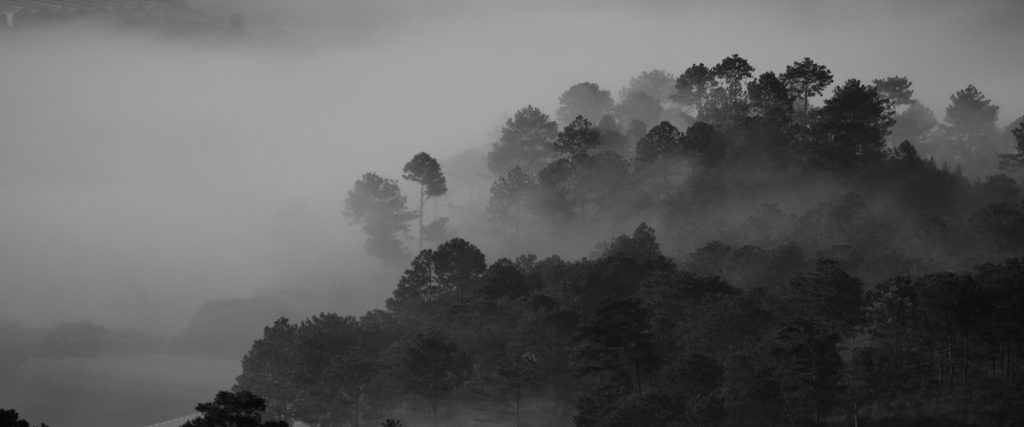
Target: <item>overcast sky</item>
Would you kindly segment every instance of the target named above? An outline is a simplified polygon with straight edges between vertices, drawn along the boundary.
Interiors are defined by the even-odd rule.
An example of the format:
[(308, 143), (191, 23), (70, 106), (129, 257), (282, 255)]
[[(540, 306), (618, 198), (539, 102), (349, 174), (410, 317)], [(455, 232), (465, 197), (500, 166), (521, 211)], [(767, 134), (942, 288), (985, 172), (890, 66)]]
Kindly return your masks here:
[[(837, 80), (905, 75), (913, 81), (916, 95), (941, 116), (950, 94), (972, 83), (999, 105), (1002, 125), (1024, 114), (1023, 2), (930, 0), (642, 1), (541, 1), (447, 0), (346, 2), (339, 0), (193, 0), (198, 6), (217, 13), (241, 12), (253, 28), (283, 28), (311, 44), (305, 48), (236, 46), (193, 39), (162, 40), (142, 33), (98, 31), (29, 31), (0, 37), (0, 314), (36, 325), (86, 318), (110, 325), (169, 331), (179, 330), (193, 310), (206, 298), (245, 295), (295, 282), (281, 273), (273, 231), (282, 211), (301, 205), (327, 229), (342, 271), (368, 264), (362, 253), (362, 235), (345, 225), (340, 215), (345, 192), (359, 175), (370, 170), (398, 179), (402, 164), (421, 150), (443, 158), (464, 148), (489, 145), (504, 119), (528, 103), (553, 113), (559, 94), (576, 82), (593, 81), (616, 94), (632, 75), (657, 67), (677, 74), (694, 62), (714, 63), (737, 52), (761, 71), (778, 70), (806, 55), (832, 68)], [(370, 306), (339, 307), (355, 313)]]

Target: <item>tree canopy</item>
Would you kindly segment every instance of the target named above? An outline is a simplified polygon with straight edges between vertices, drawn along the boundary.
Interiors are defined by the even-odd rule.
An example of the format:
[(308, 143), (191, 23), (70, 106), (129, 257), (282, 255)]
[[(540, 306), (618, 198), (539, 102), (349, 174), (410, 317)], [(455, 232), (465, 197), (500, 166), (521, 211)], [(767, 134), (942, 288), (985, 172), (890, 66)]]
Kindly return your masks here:
[(592, 123), (596, 123), (613, 108), (614, 102), (609, 91), (603, 90), (596, 83), (584, 82), (573, 85), (559, 97), (560, 106), (556, 112), (556, 117), (560, 123), (568, 124), (579, 116), (581, 116)]
[(361, 225), (363, 230), (368, 236), (365, 249), (369, 254), (382, 259), (386, 264), (404, 259), (405, 251), (398, 237), (408, 233), (409, 229), (407, 222), (416, 216), (406, 208), (406, 197), (402, 194), (395, 180), (383, 178), (372, 171), (363, 175), (361, 179), (357, 180), (345, 201), (345, 209), (342, 213), (351, 223)]

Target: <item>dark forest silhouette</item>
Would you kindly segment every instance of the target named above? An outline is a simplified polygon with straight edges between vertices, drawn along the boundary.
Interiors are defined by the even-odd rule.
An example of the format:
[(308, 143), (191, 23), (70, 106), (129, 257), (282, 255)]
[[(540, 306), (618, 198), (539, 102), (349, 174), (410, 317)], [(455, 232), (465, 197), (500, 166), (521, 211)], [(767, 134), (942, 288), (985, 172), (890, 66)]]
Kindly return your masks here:
[[(664, 71), (645, 72), (631, 81), (618, 104), (595, 83), (578, 83), (561, 95), (557, 123), (533, 105), (510, 117), (485, 161), (495, 178), (486, 215), (510, 245), (527, 254), (487, 262), (480, 249), (460, 237), (418, 252), (385, 307), (358, 317), (322, 314), (295, 324), (283, 318), (267, 328), (245, 357), (237, 388), (266, 397), (268, 415), (317, 425), (376, 425), (395, 415), (426, 425), (476, 424), (609, 426), (762, 425), (1015, 425), (1023, 422), (1024, 314), (1024, 206), (1015, 176), (1024, 148), (1024, 125), (1018, 121), (1004, 131), (996, 127), (998, 109), (973, 85), (953, 95), (943, 124), (913, 98), (912, 83), (904, 77), (841, 81), (819, 107), (810, 102), (834, 82), (831, 70), (806, 57), (779, 73), (759, 73), (743, 58), (733, 54), (712, 67), (695, 63), (674, 80)], [(407, 209), (393, 182), (369, 173), (349, 192), (346, 215), (366, 228), (369, 252), (390, 264), (408, 259), (399, 244), (408, 220), (423, 215)], [(530, 236), (541, 232), (571, 238), (600, 224), (632, 223), (636, 230), (599, 245), (590, 256), (577, 260), (529, 255)], [(746, 214), (743, 221), (721, 221), (725, 215)], [(433, 169), (433, 181), (444, 183), (443, 171)], [(702, 234), (715, 238), (693, 245)], [(385, 251), (377, 241), (394, 242)]]

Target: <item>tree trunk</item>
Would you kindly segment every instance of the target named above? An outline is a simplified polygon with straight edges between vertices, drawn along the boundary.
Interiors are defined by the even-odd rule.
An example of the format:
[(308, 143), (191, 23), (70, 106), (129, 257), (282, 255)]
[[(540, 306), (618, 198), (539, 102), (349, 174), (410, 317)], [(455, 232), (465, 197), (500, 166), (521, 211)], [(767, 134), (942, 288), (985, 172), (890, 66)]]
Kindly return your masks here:
[(963, 338), (963, 350), (964, 352), (963, 356), (962, 371), (962, 385), (966, 388), (968, 381), (969, 355), (969, 342), (966, 333)]
[(1004, 372), (1004, 378), (1009, 379), (1010, 375), (1010, 343), (1006, 343), (1004, 350), (1004, 362), (1003, 366)]
[(954, 371), (952, 357), (952, 346), (951, 337), (947, 334), (946, 344), (946, 348), (947, 358), (946, 363), (948, 370), (948, 377), (949, 387), (952, 388), (954, 384)]
[(892, 380), (893, 382), (893, 389), (897, 392), (900, 388), (900, 375), (899, 352), (899, 328), (894, 326), (894, 340), (892, 348), (893, 372)]
[(777, 384), (780, 392), (784, 400), (785, 405), (785, 409), (786, 415), (788, 419), (790, 427), (795, 427), (795, 423), (793, 418), (791, 406), (788, 396), (783, 388), (782, 384)]
[(433, 380), (433, 405), (432, 409), (433, 421), (433, 427), (438, 427), (438, 397), (440, 392), (439, 389), (439, 380), (436, 376)]
[(423, 238), (422, 234), (423, 222), (423, 216), (424, 194), (424, 186), (425, 185), (421, 184), (420, 193), (419, 203), (418, 222), (418, 227), (419, 251), (423, 251)]
[(638, 397), (642, 397), (643, 396), (641, 376), (640, 367), (638, 362), (634, 362), (634, 367), (636, 378)]
[(991, 374), (993, 377), (997, 377), (999, 373), (1000, 368), (999, 367), (999, 362), (1001, 361), (1002, 349), (1002, 343), (999, 343), (998, 348), (995, 354), (991, 356)]
[(359, 412), (359, 398), (360, 397), (356, 396), (353, 407), (353, 417), (351, 421), (353, 427), (358, 427), (360, 415)]
[(521, 207), (522, 201), (518, 199), (516, 203), (515, 220), (515, 233), (514, 231), (515, 242), (518, 248), (520, 229), (521, 213)]
[(516, 427), (520, 427), (521, 423), (520, 413), (521, 393), (520, 389), (518, 386), (516, 389), (515, 403), (516, 409)]

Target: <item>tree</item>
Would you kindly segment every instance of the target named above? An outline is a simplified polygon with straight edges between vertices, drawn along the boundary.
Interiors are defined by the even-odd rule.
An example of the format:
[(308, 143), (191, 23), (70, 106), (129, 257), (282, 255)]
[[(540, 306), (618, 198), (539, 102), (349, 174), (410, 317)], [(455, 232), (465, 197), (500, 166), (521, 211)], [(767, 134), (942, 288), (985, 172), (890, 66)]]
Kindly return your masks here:
[(296, 383), (304, 392), (303, 406), (314, 409), (303, 419), (308, 423), (341, 423), (347, 419), (355, 427), (360, 424), (360, 408), (369, 385), (381, 368), (379, 357), (366, 342), (364, 330), (353, 316), (342, 316), (332, 313), (322, 313), (303, 321), (298, 328), (298, 336), (300, 351), (297, 358), (290, 361), (298, 368), (298, 374), (295, 378)]
[(650, 163), (660, 159), (665, 159), (680, 154), (682, 150), (682, 141), (683, 135), (678, 129), (668, 122), (662, 122), (653, 128), (636, 143), (636, 157), (639, 162), (644, 163)]
[(699, 122), (710, 124), (726, 129), (737, 127), (747, 120), (749, 114), (749, 105), (742, 89), (738, 89), (732, 90), (727, 87), (719, 86), (711, 89), (705, 100), (700, 116)]
[(793, 98), (788, 91), (785, 83), (772, 72), (767, 72), (762, 74), (755, 80), (749, 83), (747, 91), (751, 106), (754, 114), (767, 118), (772, 124), (783, 125), (789, 120), (793, 112)]
[(476, 246), (460, 238), (454, 238), (433, 250), (427, 249), (420, 252), (398, 282), (392, 297), (385, 302), (389, 310), (406, 318), (423, 320), (424, 310), (438, 302), (451, 303), (453, 298), (457, 301), (461, 298), (470, 295), (470, 291), (477, 287), (480, 279), (487, 267), (485, 256)]
[(600, 302), (593, 320), (580, 328), (576, 338), (580, 344), (579, 358), (583, 364), (581, 370), (582, 374), (608, 373), (613, 378), (635, 392), (637, 397), (643, 397), (643, 383), (660, 365), (661, 361), (657, 352), (652, 321), (652, 314), (641, 299), (634, 298), (610, 299)]
[(613, 151), (603, 151), (590, 155), (583, 151), (570, 156), (561, 158), (549, 165), (538, 174), (538, 189), (536, 202), (531, 205), (537, 215), (549, 217), (553, 223), (566, 224), (575, 221), (586, 221), (588, 217), (588, 206), (612, 200), (614, 195), (623, 187), (624, 180), (620, 179), (628, 173), (628, 164), (623, 157)]
[(750, 65), (748, 61), (737, 54), (734, 54), (725, 58), (711, 69), (711, 72), (715, 77), (723, 80), (726, 93), (730, 99), (737, 100), (742, 97), (743, 89), (743, 81), (751, 77), (755, 67)]
[(529, 173), (535, 173), (553, 158), (553, 144), (558, 131), (558, 125), (539, 109), (529, 105), (517, 111), (513, 117), (508, 119), (501, 131), (501, 138), (492, 145), (492, 150), (487, 156), (487, 167), (495, 176), (502, 176), (514, 167), (518, 166)]
[(698, 122), (688, 128), (685, 135), (682, 139), (681, 147), (684, 154), (700, 160), (706, 164), (715, 164), (724, 158), (728, 147), (728, 141), (726, 137), (716, 130), (714, 126), (702, 122)]
[(643, 93), (663, 104), (668, 101), (675, 91), (675, 83), (676, 79), (665, 70), (654, 69), (656, 70), (644, 71), (639, 75), (631, 78), (628, 86), (621, 89), (619, 93), (619, 98), (624, 100), (634, 93)]
[(262, 414), (265, 410), (265, 403), (262, 398), (247, 391), (242, 391), (235, 393), (224, 391), (219, 391), (213, 402), (197, 404), (196, 409), (202, 416), (187, 422), (181, 427), (287, 427), (289, 423), (282, 421), (263, 421)]
[(631, 93), (621, 101), (622, 102), (614, 107), (615, 116), (623, 123), (629, 123), (634, 120), (639, 120), (645, 123), (655, 123), (659, 121), (662, 116), (664, 110), (661, 104), (658, 100), (643, 92), (637, 91)]
[(295, 411), (301, 390), (301, 384), (296, 383), (297, 368), (292, 361), (298, 359), (301, 350), (298, 335), (298, 326), (290, 323), (287, 318), (280, 318), (271, 326), (265, 327), (262, 338), (256, 340), (249, 351), (242, 359), (242, 374), (236, 378), (237, 386), (236, 391), (247, 390), (265, 398), (265, 407), (267, 414), (273, 417), (288, 420), (298, 419), (302, 416)]
[(507, 351), (503, 358), (498, 364), (497, 370), (490, 380), (495, 383), (499, 395), (506, 398), (511, 398), (514, 408), (517, 427), (521, 425), (521, 410), (523, 393), (526, 389), (542, 381), (542, 372), (538, 358), (534, 353), (528, 351), (520, 353), (511, 353)]
[(924, 163), (913, 144), (906, 139), (894, 148), (890, 150), (890, 160), (896, 165), (905, 170), (915, 170), (921, 168), (924, 164)]
[(628, 136), (624, 135), (621, 128), (614, 116), (605, 115), (597, 125), (597, 130), (600, 136), (600, 143), (599, 145), (602, 150), (611, 151), (624, 155), (632, 151), (632, 146), (635, 141), (631, 141)]
[(537, 216), (548, 218), (551, 223), (562, 225), (569, 223), (578, 218), (577, 208), (579, 202), (576, 191), (577, 167), (577, 161), (569, 157), (562, 157), (548, 165), (537, 174), (537, 197), (535, 203), (529, 205)]
[(26, 421), (20, 418), (20, 417), (16, 410), (11, 409), (9, 410), (0, 408), (0, 427), (30, 427), (30, 424)]
[(518, 298), (528, 295), (531, 289), (526, 281), (525, 277), (517, 265), (507, 258), (501, 258), (488, 267), (483, 275), (482, 280), (481, 292), (485, 297), (493, 299), (505, 296), (513, 298)]
[(633, 143), (635, 143), (647, 133), (650, 127), (645, 123), (641, 121), (637, 120), (632, 120), (628, 125), (626, 129), (625, 135), (627, 139)]
[(464, 293), (477, 285), (478, 280), (487, 268), (485, 256), (475, 245), (461, 238), (455, 238), (438, 247), (433, 256), (434, 272), (437, 282), (442, 288)]
[(413, 157), (410, 161), (406, 163), (403, 169), (403, 179), (409, 180), (420, 184), (420, 191), (418, 215), (419, 225), (418, 231), (419, 239), (419, 247), (422, 251), (423, 243), (423, 207), (425, 199), (440, 196), (447, 192), (446, 180), (444, 175), (437, 160), (425, 152), (421, 152)]
[(433, 425), (437, 427), (438, 417), (439, 399), (461, 386), (470, 376), (473, 364), (470, 356), (460, 349), (452, 339), (440, 332), (436, 331), (425, 334), (417, 334), (406, 347), (399, 361), (400, 376), (410, 390), (431, 401)]
[(407, 222), (415, 217), (406, 207), (406, 198), (401, 192), (395, 180), (382, 178), (375, 173), (370, 172), (363, 175), (361, 179), (356, 181), (353, 189), (348, 192), (343, 214), (352, 224), (361, 224), (364, 232), (369, 236), (366, 245), (366, 252), (383, 260), (385, 265), (402, 259), (406, 255), (396, 234), (407, 234), (409, 230)]
[(968, 222), (977, 234), (984, 237), (983, 242), (994, 247), (999, 253), (1018, 255), (1024, 252), (1024, 205), (1016, 203), (997, 203), (985, 207), (972, 214)]
[(744, 90), (744, 81), (750, 78), (754, 69), (744, 58), (734, 54), (725, 58), (710, 70), (711, 74), (716, 80), (708, 88), (703, 100), (697, 119), (702, 122), (729, 127), (742, 123), (747, 116), (749, 107)]
[(627, 259), (647, 269), (654, 268), (667, 268), (674, 264), (661, 252), (661, 247), (657, 240), (655, 230), (645, 223), (640, 223), (631, 235), (621, 235), (614, 239), (608, 244), (597, 258), (602, 259), (614, 258)]
[(263, 337), (255, 342), (242, 361), (243, 372), (237, 379), (236, 392), (246, 391), (265, 396), (265, 414), (275, 418), (301, 421), (312, 424), (349, 422), (354, 426), (359, 424), (361, 406), (365, 403), (366, 390), (380, 369), (377, 352), (366, 329), (354, 317), (320, 313), (296, 325), (283, 318), (277, 320), (272, 327), (265, 328)]
[(950, 97), (951, 103), (946, 109), (946, 121), (949, 125), (952, 135), (963, 140), (969, 140), (990, 135), (995, 132), (995, 124), (998, 118), (999, 106), (993, 105), (974, 85), (970, 85), (965, 89), (958, 91)]
[[(842, 390), (840, 383), (842, 377), (843, 363), (836, 347), (838, 342), (837, 335), (823, 331), (820, 326), (799, 319), (783, 323), (770, 337), (768, 356), (773, 378), (785, 404), (785, 412), (791, 426), (795, 419), (803, 418), (807, 421), (813, 420), (815, 424), (820, 423), (822, 416), (834, 407)], [(815, 425), (809, 423), (800, 425)]]
[(893, 142), (908, 140), (912, 142), (920, 142), (934, 129), (939, 125), (931, 109), (916, 101), (912, 101), (903, 112), (896, 115), (895, 120), (889, 140)]
[(942, 149), (947, 159), (960, 164), (969, 172), (975, 175), (993, 174), (998, 166), (999, 153), (1003, 152), (1002, 142), (996, 126), (999, 108), (991, 103), (978, 89), (972, 85), (951, 95), (951, 104), (947, 107), (945, 120), (948, 125), (943, 127), (942, 135), (945, 139)]
[(830, 333), (848, 332), (859, 320), (862, 302), (863, 283), (841, 269), (836, 261), (828, 259), (820, 259), (812, 272), (799, 275), (790, 282), (791, 298), (800, 314), (797, 316), (816, 323)]
[(566, 156), (575, 156), (586, 153), (590, 150), (596, 148), (600, 143), (600, 133), (592, 127), (592, 122), (580, 114), (558, 134), (554, 146), (556, 151)]
[(917, 298), (916, 291), (908, 277), (889, 278), (865, 294), (864, 313), (867, 321), (865, 329), (874, 339), (885, 347), (885, 354), (877, 355), (874, 365), (884, 365), (882, 381), (896, 390), (901, 389), (901, 383), (907, 379), (906, 372), (911, 366), (910, 359), (914, 356), (906, 351), (912, 346), (908, 345), (911, 329), (916, 313)]
[(704, 102), (710, 90), (715, 85), (715, 77), (711, 70), (702, 63), (692, 65), (683, 72), (677, 79), (675, 85), (676, 92), (671, 98), (678, 103), (684, 106), (692, 106), (696, 112), (695, 117), (700, 118), (703, 108)]
[(894, 108), (900, 106), (907, 106), (918, 102), (912, 98), (914, 91), (910, 88), (912, 84), (906, 77), (896, 76), (880, 79), (874, 79), (872, 82), (879, 94), (890, 102)]
[(602, 212), (601, 208), (590, 210), (588, 206), (597, 205), (607, 209), (609, 202), (613, 202), (624, 185), (624, 178), (629, 172), (629, 166), (625, 158), (613, 151), (602, 151), (592, 155), (579, 156), (573, 160), (574, 176), (572, 183), (580, 220), (588, 220), (588, 211), (592, 215)]
[[(0, 408), (0, 427), (32, 427), (28, 421), (21, 419), (17, 411), (13, 409), (6, 409)], [(49, 427), (47, 424), (43, 423), (37, 427)]]
[(888, 101), (881, 97), (874, 87), (862, 85), (859, 80), (851, 79), (836, 88), (833, 96), (825, 101), (825, 106), (818, 112), (817, 129), (819, 159), (828, 168), (834, 170), (848, 170), (883, 159), (886, 138), (894, 122), (893, 113), (888, 107)]
[(793, 64), (787, 67), (785, 72), (780, 76), (790, 90), (798, 99), (802, 99), (804, 106), (803, 111), (805, 115), (809, 112), (809, 97), (820, 95), (833, 81), (833, 76), (830, 70), (823, 65), (818, 64), (806, 57), (804, 59)]
[(1024, 166), (1024, 118), (1018, 122), (1018, 127), (1009, 130), (1013, 138), (1014, 136), (1016, 153), (1005, 154), (1001, 155), (1003, 165), (1011, 167), (1019, 167)]
[(593, 123), (599, 122), (600, 118), (609, 112), (613, 106), (614, 102), (609, 91), (602, 90), (596, 83), (584, 82), (572, 86), (559, 97), (560, 105), (555, 115), (560, 123), (569, 123), (578, 116), (582, 116)]
[(508, 172), (506, 176), (500, 177), (494, 182), (490, 190), (491, 196), (487, 210), (488, 218), (493, 222), (504, 225), (512, 224), (515, 238), (518, 239), (523, 215), (523, 208), (536, 184), (534, 179), (517, 166)]

